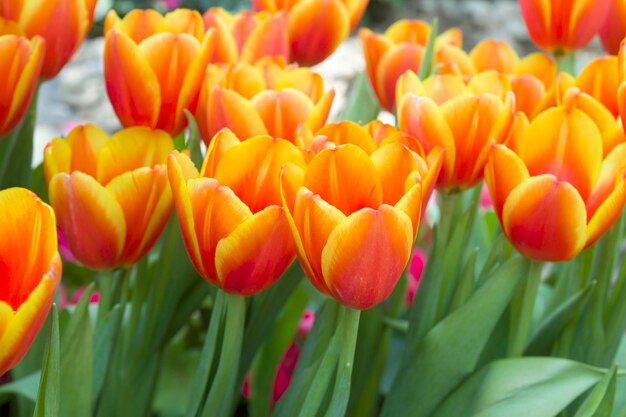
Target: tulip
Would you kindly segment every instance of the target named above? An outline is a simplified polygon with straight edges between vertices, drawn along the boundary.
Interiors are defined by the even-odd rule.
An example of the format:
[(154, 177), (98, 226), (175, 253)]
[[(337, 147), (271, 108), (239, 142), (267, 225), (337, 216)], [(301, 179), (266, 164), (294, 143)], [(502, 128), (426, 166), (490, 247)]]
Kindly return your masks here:
[(362, 16), (368, 4), (368, 0), (300, 0), (284, 2), (273, 0), (253, 0), (252, 5), (257, 10), (267, 10), (273, 13), (283, 10), (288, 13), (290, 50), (293, 61), (306, 66), (314, 65), (324, 60), (344, 41), (355, 27)]
[(488, 163), (485, 169), (485, 177), (495, 209), (504, 233), (518, 251), (530, 258), (543, 261), (563, 261), (573, 258), (583, 249), (590, 246), (616, 222), (626, 202), (626, 144), (617, 145), (607, 156), (603, 156), (602, 135), (593, 120), (581, 110), (572, 106), (559, 106), (545, 111), (536, 117), (511, 150), (507, 146), (493, 144), (490, 149)]
[(60, 281), (62, 268), (60, 257), (57, 250), (55, 218), (52, 209), (38, 198), (34, 193), (22, 188), (11, 188), (0, 191), (0, 202), (2, 239), (0, 239), (0, 376), (16, 366), (26, 353), (45, 320), (52, 303), (55, 291)]
[(334, 90), (325, 92), (322, 77), (306, 68), (284, 67), (284, 61), (262, 60), (255, 65), (239, 64), (222, 69), (218, 66), (211, 65), (207, 70), (199, 99), (196, 116), (201, 134), (206, 143), (223, 128), (229, 128), (237, 137), (244, 139), (259, 135), (267, 135), (293, 141), (302, 125), (314, 132), (323, 126), (327, 119), (334, 96)]
[(609, 5), (609, 10), (607, 14), (606, 19), (600, 28), (599, 35), (604, 49), (609, 53), (615, 55), (618, 53), (622, 39), (626, 36), (626, 3), (622, 0), (606, 0)]
[(514, 72), (519, 61), (519, 56), (511, 46), (505, 42), (491, 39), (485, 39), (477, 44), (470, 53), (470, 57), (475, 68), (479, 72), (490, 70), (495, 70), (502, 73), (509, 74)]
[(165, 132), (141, 127), (127, 128), (110, 137), (93, 125), (75, 127), (65, 139), (55, 138), (44, 149), (44, 171), (49, 190), (51, 204), (56, 213), (60, 229), (68, 244), (73, 256), (83, 264), (94, 269), (107, 269), (132, 265), (144, 256), (153, 246), (164, 227), (173, 208), (170, 190), (168, 186), (165, 164), (169, 153), (173, 150), (173, 140)]
[(170, 155), (168, 163), (168, 175), (175, 202), (179, 222), (188, 255), (196, 269), (204, 279), (228, 293), (247, 296), (256, 294), (272, 285), (283, 273), (295, 258), (294, 244), (281, 202), (279, 177), (281, 166), (289, 161), (302, 169), (305, 165), (302, 154), (296, 146), (285, 140), (264, 136), (256, 136), (241, 142), (230, 130), (226, 129), (217, 134), (212, 140), (200, 174), (186, 155), (176, 152)]
[[(401, 143), (396, 142), (381, 146), (370, 155), (357, 146), (342, 140), (343, 145), (321, 150), (311, 161), (305, 170), (293, 165), (286, 165), (281, 176), (283, 202), (296, 243), (298, 257), (307, 277), (318, 290), (333, 297), (346, 306), (357, 309), (367, 309), (383, 301), (389, 296), (408, 263), (419, 225), (425, 193), (419, 166), (428, 165), (428, 177), (436, 178), (442, 159), (429, 158), (425, 161)], [(426, 161), (434, 161), (430, 166)]]
[(204, 36), (204, 25), (201, 15), (195, 11), (187, 9), (180, 9), (167, 13), (163, 15), (152, 9), (142, 10), (138, 9), (134, 9), (127, 14), (124, 18), (120, 18), (114, 10), (109, 11), (106, 16), (104, 24), (104, 35), (114, 29), (124, 33), (132, 39), (136, 44), (140, 44), (144, 40), (149, 37), (159, 33), (169, 33), (180, 34), (185, 33), (194, 37), (201, 43)]
[[(418, 72), (423, 57), (425, 46), (430, 34), (430, 26), (423, 21), (409, 20), (400, 20), (388, 28), (386, 32), (381, 35), (364, 28), (359, 31), (359, 35), (364, 53), (367, 72), (370, 83), (381, 106), (391, 112), (395, 101), (395, 87), (399, 76), (408, 70)], [(436, 62), (442, 62), (442, 60), (462, 60), (463, 52), (456, 54), (460, 50), (445, 48), (446, 46), (461, 47), (462, 35), (459, 29), (452, 29), (438, 36), (436, 51)], [(437, 56), (438, 50), (451, 51), (449, 55)], [(459, 65), (467, 66), (462, 61)]]
[[(447, 89), (458, 92), (439, 104), (425, 94), (425, 90), (415, 75), (408, 74), (398, 84), (398, 123), (400, 130), (416, 138), (428, 152), (437, 147), (445, 149), (443, 166), (438, 182), (438, 189), (467, 189), (479, 183), (482, 179), (490, 142), (504, 143), (513, 131), (517, 119), (514, 115), (515, 100), (514, 95), (501, 87), (501, 83), (506, 83), (506, 79), (487, 74), (487, 79), (479, 79), (464, 89), (450, 75), (442, 82), (449, 85), (458, 84)], [(490, 90), (499, 90), (505, 98), (504, 100), (490, 92), (482, 92)], [(440, 89), (446, 89), (444, 84)]]
[(576, 79), (574, 85), (584, 92), (589, 94), (600, 102), (616, 117), (619, 113), (616, 92), (619, 86), (618, 60), (616, 56), (606, 56), (595, 59), (584, 67)]
[[(109, 19), (110, 28), (106, 35), (104, 54), (104, 75), (107, 92), (112, 105), (123, 126), (128, 127), (139, 125), (164, 130), (173, 136), (178, 135), (186, 127), (185, 108), (194, 111), (202, 80), (203, 73), (210, 60), (214, 46), (214, 33), (210, 30), (201, 40), (180, 28), (196, 28), (197, 24), (190, 25), (187, 19), (176, 20), (170, 16), (180, 17), (179, 11), (168, 14), (163, 20), (163, 24), (168, 23), (173, 26), (172, 21), (181, 25), (175, 32), (161, 32), (147, 26), (155, 24), (147, 11), (141, 15), (133, 15), (122, 21), (116, 21), (114, 16)], [(143, 39), (137, 43), (134, 39)], [(155, 30), (155, 34), (147, 35)]]
[(44, 41), (37, 35), (31, 40), (25, 38), (20, 28), (12, 22), (0, 18), (0, 79), (4, 80), (0, 93), (0, 137), (13, 130), (24, 117), (36, 88), (42, 64), (44, 49)]
[(555, 0), (519, 0), (522, 17), (532, 40), (539, 48), (560, 53), (580, 49), (586, 46), (604, 23), (611, 2), (607, 0), (571, 0), (567, 1)]
[(288, 61), (290, 57), (289, 44), (288, 22), (286, 13), (278, 13), (273, 15), (268, 12), (258, 12), (242, 11), (233, 16), (223, 9), (215, 7), (208, 10), (203, 17), (206, 30), (214, 29), (216, 33), (216, 46), (211, 61), (215, 63), (235, 63), (240, 61), (253, 64), (260, 59), (267, 56), (275, 57), (279, 56)]
[(39, 36), (45, 40), (45, 52), (41, 74), (43, 78), (48, 79), (54, 77), (72, 57), (87, 35), (93, 23), (93, 15), (97, 0), (0, 0), (0, 16), (18, 23), (28, 38)]
[(515, 73), (517, 75), (531, 75), (540, 80), (543, 84), (546, 90), (550, 88), (554, 85), (557, 73), (557, 66), (555, 61), (547, 54), (540, 52), (534, 52), (521, 58), (518, 62)]

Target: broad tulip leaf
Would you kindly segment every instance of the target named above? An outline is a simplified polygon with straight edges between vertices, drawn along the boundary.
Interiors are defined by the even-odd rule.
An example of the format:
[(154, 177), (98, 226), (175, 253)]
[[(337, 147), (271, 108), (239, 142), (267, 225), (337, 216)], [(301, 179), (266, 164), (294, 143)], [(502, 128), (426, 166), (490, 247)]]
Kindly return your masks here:
[(405, 352), (404, 358), (391, 391), (383, 407), (382, 416), (387, 417), (403, 416), (420, 417), (430, 416), (439, 404), (460, 382), (474, 371), (483, 350), (498, 320), (507, 307), (511, 298), (522, 279), (526, 275), (527, 261), (519, 256), (514, 256), (494, 272), (466, 303), (434, 327), (417, 346)]
[(59, 321), (57, 307), (53, 304), (51, 311), (51, 322), (50, 331), (43, 363), (39, 387), (39, 391), (35, 408), (34, 417), (58, 417), (60, 413), (60, 361)]
[(340, 120), (350, 120), (361, 124), (365, 124), (377, 118), (380, 111), (380, 107), (370, 88), (365, 72), (361, 72), (357, 77), (351, 90), (347, 105), (341, 115)]
[(565, 359), (551, 358), (527, 357), (495, 361), (483, 368), (468, 379), (436, 410), (434, 417), (462, 416), (469, 417), (554, 417), (579, 396), (599, 381), (603, 376), (602, 372), (581, 363)]
[(434, 59), (435, 51), (435, 42), (438, 35), (438, 19), (434, 18), (431, 25), (429, 37), (426, 46), (423, 57), (422, 62), (419, 69), (419, 78), (424, 80), (430, 76), (433, 72)]
[(186, 108), (184, 112), (188, 122), (186, 144), (186, 148), (189, 150), (191, 158), (197, 168), (200, 169), (202, 165), (204, 160), (201, 149), (201, 138), (198, 126), (196, 121), (193, 115)]
[(31, 401), (34, 403), (37, 399), (39, 386), (41, 377), (41, 372), (38, 371), (6, 384), (0, 385), (0, 404), (2, 404), (4, 396), (18, 395)]
[(610, 417), (612, 412), (615, 397), (615, 393), (617, 366), (614, 366), (600, 381), (588, 395), (574, 417)]

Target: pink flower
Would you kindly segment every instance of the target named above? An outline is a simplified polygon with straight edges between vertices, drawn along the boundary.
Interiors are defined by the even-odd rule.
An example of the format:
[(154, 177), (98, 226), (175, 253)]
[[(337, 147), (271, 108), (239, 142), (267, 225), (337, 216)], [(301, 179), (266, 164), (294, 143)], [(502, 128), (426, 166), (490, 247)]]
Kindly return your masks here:
[(421, 249), (416, 247), (413, 251), (409, 265), (408, 272), (408, 280), (407, 291), (405, 300), (407, 305), (411, 305), (413, 302), (426, 261), (426, 255)]

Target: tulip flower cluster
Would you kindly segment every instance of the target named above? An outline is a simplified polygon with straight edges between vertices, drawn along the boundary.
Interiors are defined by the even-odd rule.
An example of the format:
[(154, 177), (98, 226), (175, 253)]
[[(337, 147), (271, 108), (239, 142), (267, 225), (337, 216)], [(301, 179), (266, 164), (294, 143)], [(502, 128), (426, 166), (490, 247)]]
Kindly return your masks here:
[[(616, 363), (626, 323), (626, 275), (622, 266), (626, 197), (626, 41), (622, 41), (626, 9), (621, 0), (519, 0), (520, 13), (539, 51), (522, 56), (503, 40), (485, 39), (467, 51), (459, 27), (438, 33), (438, 24), (409, 19), (399, 20), (380, 35), (365, 27), (358, 31), (366, 67), (342, 120), (328, 122), (335, 94), (309, 66), (323, 60), (355, 29), (368, 0), (252, 0), (253, 9), (233, 13), (217, 7), (204, 11), (178, 9), (162, 14), (154, 10), (109, 11), (104, 22), (104, 79), (106, 91), (123, 129), (111, 134), (91, 124), (77, 126), (64, 137), (51, 138), (43, 151), (43, 163), (25, 184), (41, 194), (3, 184), (23, 158), (16, 143), (29, 133), (29, 107), (39, 82), (57, 74), (83, 41), (93, 21), (94, 0), (0, 0), (0, 119), (0, 257), (0, 376), (10, 381), (4, 393), (28, 391), (38, 368), (26, 353), (45, 351), (39, 393), (26, 393), (37, 400), (37, 415), (124, 416), (151, 415), (233, 416), (242, 388), (253, 415), (399, 416), (520, 415), (520, 403), (529, 415), (607, 415), (614, 402)], [(576, 74), (572, 56), (596, 34), (612, 54), (594, 59)], [(366, 116), (365, 107), (375, 102), (395, 116), (396, 126)], [(52, 306), (59, 285), (62, 315)], [(180, 396), (173, 412), (158, 409)], [(61, 287), (61, 256), (66, 267)]]

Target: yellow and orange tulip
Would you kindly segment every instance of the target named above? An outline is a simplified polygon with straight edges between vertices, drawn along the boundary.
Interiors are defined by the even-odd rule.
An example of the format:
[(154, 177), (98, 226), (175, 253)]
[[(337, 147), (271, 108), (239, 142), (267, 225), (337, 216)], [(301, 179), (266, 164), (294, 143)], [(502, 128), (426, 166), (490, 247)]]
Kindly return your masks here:
[(0, 228), (2, 235), (0, 242), (0, 376), (16, 366), (26, 353), (45, 320), (52, 303), (55, 291), (60, 281), (62, 269), (61, 261), (57, 248), (57, 233), (54, 214), (51, 208), (30, 191), (22, 188), (11, 188), (0, 191)]
[(75, 127), (65, 139), (55, 138), (46, 147), (44, 153), (44, 168), (51, 204), (56, 213), (60, 230), (67, 241), (73, 256), (86, 266), (96, 269), (106, 269), (131, 265), (139, 260), (150, 250), (162, 231), (173, 208), (165, 165), (169, 154), (173, 149), (173, 141), (167, 133), (142, 127), (134, 127), (123, 130), (110, 137), (93, 125)]
[(603, 140), (598, 128), (591, 118), (581, 110), (572, 106), (560, 106), (549, 109), (537, 116), (510, 149), (506, 146), (493, 144), (490, 150), (485, 176), (494, 206), (504, 232), (513, 245), (525, 256), (542, 261), (561, 261), (571, 259), (583, 249), (593, 244), (617, 220), (626, 202), (626, 144), (620, 144), (603, 157)]
[[(426, 43), (430, 33), (430, 26), (425, 22), (417, 20), (400, 20), (388, 28), (384, 34), (377, 34), (365, 28), (361, 29), (359, 33), (365, 59), (367, 73), (370, 84), (381, 106), (391, 112), (395, 103), (396, 83), (399, 77), (408, 70), (417, 72), (422, 62)], [(444, 63), (444, 67), (451, 67), (443, 72), (464, 71), (473, 71), (473, 67), (467, 55), (460, 48), (462, 41), (462, 34), (460, 30), (455, 28), (441, 34), (437, 39), (437, 44), (435, 54), (436, 63)]]
[(254, 65), (240, 63), (225, 67), (211, 64), (207, 69), (197, 108), (196, 117), (201, 134), (206, 143), (223, 128), (229, 128), (238, 137), (243, 140), (256, 135), (268, 135), (294, 142), (301, 125), (314, 132), (325, 124), (334, 96), (334, 90), (325, 91), (322, 77), (307, 68), (288, 67), (279, 59), (265, 59)]
[(0, 16), (18, 23), (28, 38), (39, 36), (45, 40), (45, 54), (41, 74), (46, 79), (54, 77), (71, 58), (86, 37), (93, 23), (93, 15), (97, 0), (0, 0)]
[(617, 92), (619, 85), (618, 60), (616, 56), (606, 56), (595, 59), (584, 67), (576, 79), (574, 85), (601, 102), (616, 118), (619, 113), (616, 90)]
[[(316, 155), (305, 169), (288, 164), (284, 167), (281, 179), (283, 202), (296, 244), (298, 257), (307, 277), (319, 291), (333, 297), (346, 306), (358, 309), (367, 309), (385, 300), (393, 290), (409, 259), (420, 221), (426, 186), (420, 173), (420, 166), (428, 166), (427, 177), (436, 178), (441, 164), (441, 158), (435, 158), (431, 166), (400, 142), (382, 145), (370, 155), (344, 138), (338, 141), (346, 144), (323, 150)], [(345, 124), (335, 133), (340, 134), (356, 132)], [(358, 142), (366, 142), (368, 138), (364, 137)]]
[(161, 129), (176, 137), (186, 126), (185, 109), (194, 112), (205, 68), (210, 61), (215, 45), (214, 32), (210, 31), (203, 35), (198, 30), (200, 16), (195, 12), (189, 12), (182, 16), (182, 11), (175, 11), (161, 19), (161, 23), (152, 22), (152, 14), (148, 13), (129, 15), (123, 20), (116, 19), (115, 15), (110, 15), (104, 50), (104, 75), (107, 92), (112, 105), (123, 126), (144, 126), (154, 129)]
[(285, 13), (278, 13), (274, 15), (264, 11), (259, 12), (241, 11), (235, 15), (232, 15), (222, 8), (217, 7), (209, 9), (203, 16), (205, 30), (214, 29), (216, 33), (216, 45), (211, 62), (216, 63), (229, 63), (244, 62), (253, 64), (258, 60), (267, 56), (274, 57), (281, 56), (288, 62), (290, 57), (289, 44), (288, 21)]
[(519, 0), (522, 16), (532, 41), (541, 49), (558, 52), (577, 50), (586, 46), (604, 23), (610, 6), (610, 0), (571, 0), (567, 1), (557, 0)]
[(428, 95), (429, 83), (422, 84), (414, 73), (407, 72), (398, 83), (398, 128), (419, 140), (427, 152), (438, 146), (445, 150), (443, 166), (438, 182), (438, 189), (467, 189), (479, 183), (482, 179), (490, 142), (504, 143), (513, 131), (516, 123), (526, 119), (515, 116), (515, 97), (506, 87), (507, 78), (496, 73), (485, 73), (473, 79), (466, 85), (457, 77), (446, 75), (436, 78)]
[(477, 72), (481, 72), (489, 70), (494, 70), (506, 74), (511, 74), (515, 72), (519, 63), (519, 57), (516, 51), (506, 42), (492, 39), (485, 39), (477, 44), (472, 50), (469, 55), (474, 66)]
[(28, 40), (18, 26), (12, 22), (0, 18), (0, 77), (3, 81), (0, 91), (0, 137), (11, 131), (17, 126), (24, 116), (27, 110), (37, 85), (44, 53), (44, 41), (39, 36), (35, 36), (32, 40)]
[(604, 48), (609, 54), (617, 55), (619, 50), (621, 41), (626, 37), (626, 3), (622, 0), (606, 0), (610, 4), (606, 19), (599, 29), (599, 36)]
[(255, 10), (262, 10), (274, 13), (286, 12), (289, 20), (288, 33), (292, 60), (302, 65), (310, 66), (319, 63), (331, 54), (356, 26), (367, 6), (369, 0), (253, 0), (252, 5)]
[(267, 288), (279, 278), (295, 258), (295, 247), (281, 201), (279, 176), (282, 165), (288, 162), (302, 170), (306, 164), (300, 150), (288, 141), (267, 136), (256, 136), (241, 142), (229, 129), (224, 129), (213, 138), (200, 173), (187, 156), (177, 152), (171, 153), (168, 163), (168, 175), (175, 202), (180, 227), (188, 254), (197, 271), (209, 282), (227, 292), (246, 296), (255, 294)]
[(114, 10), (109, 11), (106, 16), (104, 23), (104, 35), (114, 29), (124, 33), (129, 37), (137, 44), (149, 37), (159, 33), (187, 34), (193, 36), (201, 43), (205, 33), (203, 20), (201, 16), (198, 12), (187, 9), (178, 9), (163, 15), (156, 11), (151, 9), (134, 9), (127, 14), (121, 19)]

